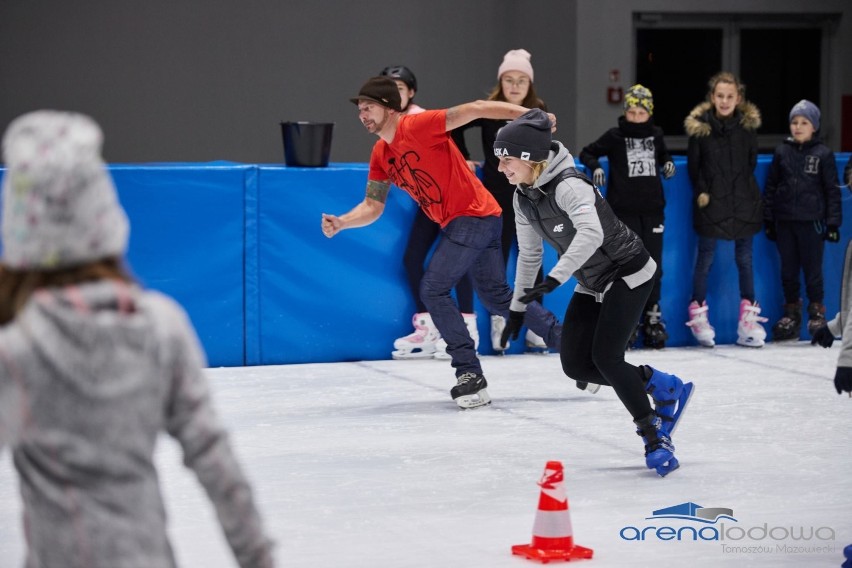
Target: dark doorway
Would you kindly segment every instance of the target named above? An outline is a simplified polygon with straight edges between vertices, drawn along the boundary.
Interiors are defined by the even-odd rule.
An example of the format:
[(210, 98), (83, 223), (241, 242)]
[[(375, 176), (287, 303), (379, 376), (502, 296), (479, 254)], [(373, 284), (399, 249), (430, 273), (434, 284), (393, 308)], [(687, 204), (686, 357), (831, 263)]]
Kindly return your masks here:
[(741, 78), (746, 85), (746, 97), (757, 105), (761, 111), (763, 123), (760, 133), (788, 135), (788, 117), (790, 109), (801, 99), (807, 99), (820, 106), (821, 30), (812, 28), (775, 29), (758, 28), (754, 29), (743, 28), (740, 34), (740, 56)]
[(707, 83), (710, 77), (722, 68), (722, 46), (723, 34), (721, 29), (665, 29), (641, 28), (636, 30), (637, 38), (637, 50), (636, 73), (637, 81), (650, 89), (654, 96), (654, 121), (668, 137), (684, 135), (683, 122), (690, 111), (705, 98), (708, 90)]

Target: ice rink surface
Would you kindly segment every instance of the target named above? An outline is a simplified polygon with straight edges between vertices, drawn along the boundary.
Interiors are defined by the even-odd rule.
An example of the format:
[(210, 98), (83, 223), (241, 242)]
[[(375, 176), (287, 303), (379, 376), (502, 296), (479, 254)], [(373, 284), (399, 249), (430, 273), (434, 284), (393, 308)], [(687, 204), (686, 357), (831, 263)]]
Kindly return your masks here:
[[(482, 358), (493, 405), (463, 412), (449, 399), (454, 374), (446, 361), (380, 361), (209, 369), (216, 404), (254, 488), (271, 536), (277, 541), (278, 566), (304, 567), (518, 568), (541, 565), (510, 554), (512, 545), (530, 542), (540, 489), (537, 484), (549, 459), (563, 462), (575, 543), (594, 549), (594, 558), (569, 564), (603, 567), (840, 566), (843, 547), (852, 543), (852, 398), (836, 395), (832, 383), (839, 346), (826, 350), (804, 342), (753, 349), (731, 346), (628, 352), (629, 362), (649, 364), (695, 382), (697, 392), (674, 437), (681, 468), (664, 479), (644, 467), (643, 448), (627, 412), (607, 386), (594, 396), (578, 390), (561, 372), (558, 355), (514, 355)], [(156, 455), (170, 520), (169, 532), (181, 567), (212, 568), (236, 566), (210, 506), (193, 475), (182, 466), (179, 447), (164, 437)], [(21, 567), (24, 553), (17, 479), (7, 450), (0, 460), (0, 567)], [(732, 516), (709, 524), (690, 519), (651, 518), (654, 511), (687, 503), (732, 510)]]

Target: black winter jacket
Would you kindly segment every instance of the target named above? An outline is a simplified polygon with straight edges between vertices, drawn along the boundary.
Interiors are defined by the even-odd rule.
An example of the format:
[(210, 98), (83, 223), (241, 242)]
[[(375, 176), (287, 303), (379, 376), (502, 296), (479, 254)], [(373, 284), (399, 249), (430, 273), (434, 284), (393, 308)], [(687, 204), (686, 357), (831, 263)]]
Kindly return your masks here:
[(770, 223), (778, 220), (791, 221), (824, 221), (826, 225), (840, 226), (842, 219), (842, 206), (835, 159), (833, 152), (815, 136), (811, 141), (800, 144), (791, 138), (787, 139), (775, 149), (765, 187), (764, 198), (764, 221)]
[(644, 123), (630, 123), (622, 115), (618, 120), (619, 127), (610, 129), (594, 142), (584, 147), (580, 154), (580, 159), (592, 172), (600, 166), (599, 157), (606, 156), (609, 161), (609, 179), (607, 183), (606, 199), (616, 214), (638, 215), (663, 213), (665, 205), (663, 189), (658, 170), (666, 161), (672, 161), (664, 141), (662, 129), (654, 125), (652, 118)]
[[(706, 102), (697, 105), (684, 121), (685, 130), (689, 137), (687, 161), (688, 171), (693, 187), (693, 225), (699, 236), (729, 240), (752, 236), (761, 230), (763, 218), (761, 193), (753, 172), (757, 164), (758, 147), (756, 130), (761, 124), (760, 112), (755, 105), (747, 102), (741, 104), (730, 119), (722, 121), (716, 118), (712, 103)], [(709, 203), (704, 207), (699, 207), (696, 201), (701, 192), (709, 194)]]

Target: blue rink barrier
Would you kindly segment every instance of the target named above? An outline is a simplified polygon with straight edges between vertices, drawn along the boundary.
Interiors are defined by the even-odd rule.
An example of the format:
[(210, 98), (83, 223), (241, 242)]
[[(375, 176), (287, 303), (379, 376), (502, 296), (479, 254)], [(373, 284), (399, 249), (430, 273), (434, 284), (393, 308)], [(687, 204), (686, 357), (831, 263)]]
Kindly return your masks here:
[[(320, 213), (343, 214), (364, 198), (367, 164), (334, 163), (325, 169), (217, 162), (200, 164), (176, 163), (109, 166), (132, 224), (128, 260), (143, 285), (171, 295), (186, 308), (213, 367), (388, 359), (394, 339), (412, 332), (410, 319), (414, 309), (401, 260), (416, 207), (413, 201), (399, 188), (392, 189), (382, 218), (369, 227), (344, 231), (331, 240), (321, 235)], [(669, 346), (694, 345), (686, 323), (697, 240), (691, 221), (692, 194), (684, 157), (676, 157), (677, 176), (663, 182), (667, 201), (661, 308), (670, 333)], [(720, 241), (710, 276), (708, 301), (719, 344), (735, 343), (739, 294), (732, 242)], [(754, 239), (754, 269), (756, 294), (770, 325), (781, 316), (783, 302), (777, 248), (760, 233)], [(843, 189), (844, 221), (840, 244), (826, 244), (824, 266), (827, 314), (831, 318), (839, 307), (840, 274), (846, 242), (852, 237), (852, 193)], [(573, 290), (573, 279), (546, 297), (545, 305), (561, 319)], [(490, 354), (489, 316), (476, 299), (482, 353)], [(755, 173), (762, 188), (772, 156), (762, 155)], [(556, 264), (556, 253), (546, 246), (545, 270)], [(849, 153), (836, 155), (839, 173), (849, 160)], [(514, 258), (507, 269), (510, 285), (514, 278)], [(524, 351), (520, 341), (510, 347), (510, 354)]]

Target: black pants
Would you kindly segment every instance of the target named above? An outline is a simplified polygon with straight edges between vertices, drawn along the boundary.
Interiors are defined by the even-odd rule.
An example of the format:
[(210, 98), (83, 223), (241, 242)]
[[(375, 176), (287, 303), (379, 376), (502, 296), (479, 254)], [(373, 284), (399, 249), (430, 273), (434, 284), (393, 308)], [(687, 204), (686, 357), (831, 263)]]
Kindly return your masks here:
[[(418, 208), (411, 229), (408, 242), (403, 257), (403, 261), (410, 289), (416, 304), (416, 314), (428, 311), (420, 296), (420, 287), (422, 278), (425, 272), (424, 264), (427, 256), (433, 245), (440, 235), (440, 226), (426, 216), (422, 209)], [(469, 275), (465, 274), (455, 286), (456, 299), (461, 313), (474, 313), (473, 298), (473, 286)]]
[(785, 302), (789, 304), (796, 303), (800, 297), (800, 272), (804, 273), (806, 295), (810, 303), (822, 303), (824, 299), (823, 265), (824, 243), (824, 226), (821, 222), (807, 221), (778, 221), (776, 225), (777, 243), (781, 261), (781, 278)]
[(663, 274), (662, 268), (664, 213), (645, 215), (630, 215), (617, 212), (617, 216), (623, 222), (641, 238), (646, 249), (657, 264), (657, 270), (654, 280), (654, 285), (645, 306), (645, 312), (656, 304), (659, 304), (661, 296), (661, 282)]
[(597, 302), (594, 296), (575, 292), (566, 310), (562, 331), (560, 357), (564, 373), (574, 380), (611, 386), (634, 420), (642, 419), (652, 412), (649, 400), (642, 381), (643, 377), (641, 369), (626, 362), (624, 358), (625, 347), (645, 304), (653, 285), (653, 279), (631, 290), (622, 279), (618, 279), (604, 296), (603, 302)]

